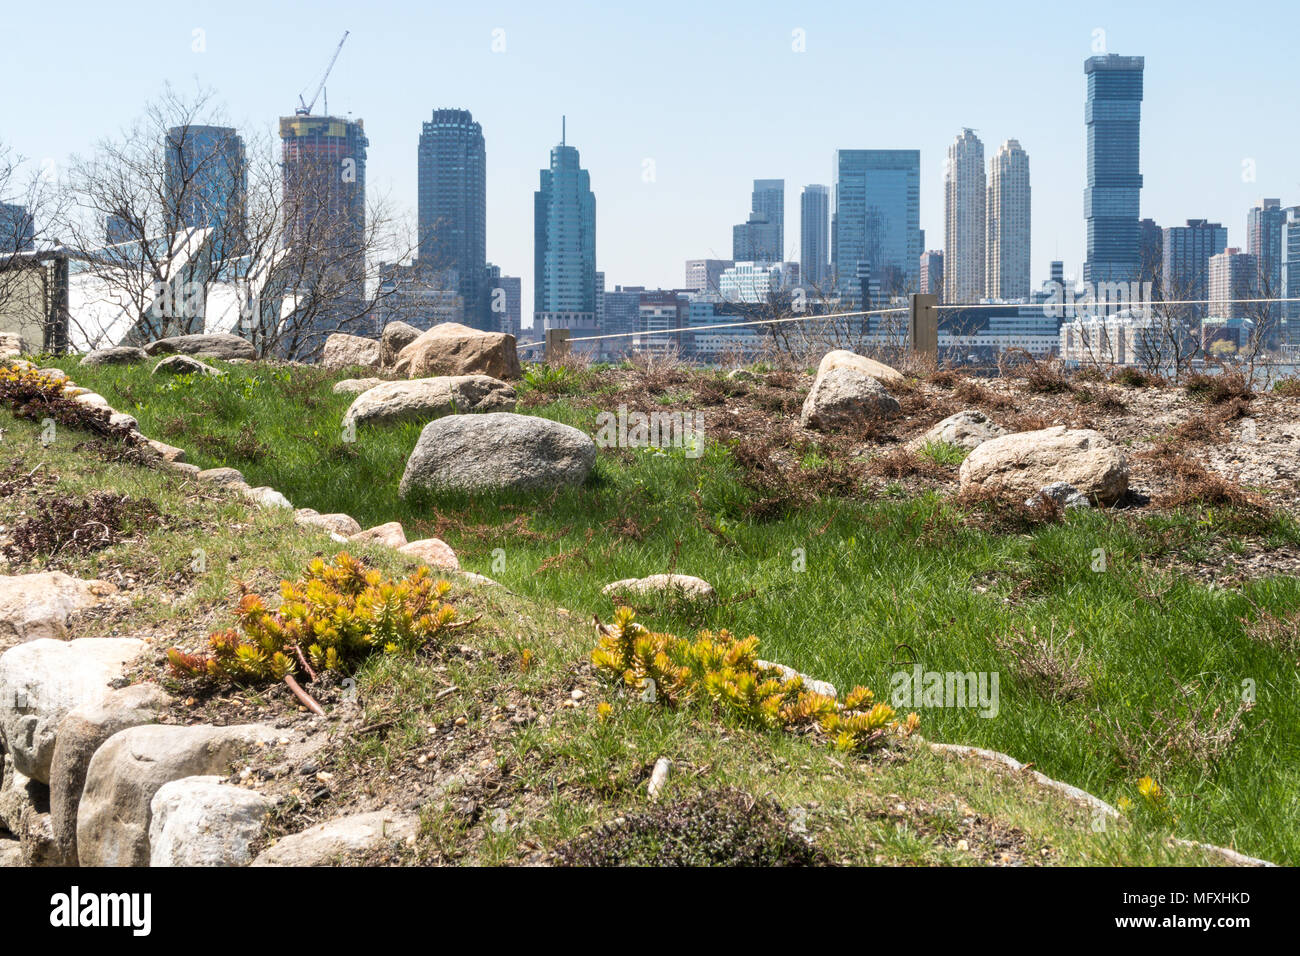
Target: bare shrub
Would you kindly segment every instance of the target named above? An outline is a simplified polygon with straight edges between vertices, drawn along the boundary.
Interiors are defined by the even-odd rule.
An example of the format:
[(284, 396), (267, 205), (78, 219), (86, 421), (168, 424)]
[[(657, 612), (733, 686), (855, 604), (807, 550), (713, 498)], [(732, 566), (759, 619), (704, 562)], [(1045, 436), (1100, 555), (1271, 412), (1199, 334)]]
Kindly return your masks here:
[(1243, 717), (1253, 709), (1255, 702), (1243, 699), (1213, 705), (1213, 711), (1206, 712), (1213, 704), (1198, 680), (1184, 684), (1174, 681), (1175, 698), (1172, 703), (1154, 712), (1146, 724), (1127, 729), (1117, 720), (1092, 724), (1094, 732), (1108, 736), (1116, 747), (1121, 763), (1131, 770), (1150, 772), (1188, 764), (1209, 768), (1219, 763), (1231, 750), (1246, 729)]
[(1072, 654), (1068, 642), (1075, 636), (1072, 628), (1058, 640), (1054, 625), (1046, 636), (1040, 635), (1036, 626), (1032, 626), (1027, 634), (1021, 629), (1004, 638), (997, 638), (995, 642), (998, 649), (1012, 658), (1017, 679), (1049, 699), (1058, 702), (1066, 702), (1083, 698), (1092, 691), (1092, 679), (1086, 670), (1084, 649), (1080, 647), (1077, 654)]

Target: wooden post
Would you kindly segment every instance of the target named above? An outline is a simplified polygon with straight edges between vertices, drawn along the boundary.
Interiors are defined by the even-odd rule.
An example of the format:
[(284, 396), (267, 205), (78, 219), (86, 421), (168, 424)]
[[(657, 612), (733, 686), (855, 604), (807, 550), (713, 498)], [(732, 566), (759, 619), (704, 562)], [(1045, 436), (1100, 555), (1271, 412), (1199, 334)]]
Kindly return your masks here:
[(570, 330), (561, 328), (545, 329), (544, 359), (548, 362), (559, 360), (567, 356), (570, 348), (569, 344)]
[(911, 351), (927, 355), (936, 361), (938, 357), (938, 319), (937, 296), (933, 294), (918, 294), (911, 295), (911, 316), (909, 342)]

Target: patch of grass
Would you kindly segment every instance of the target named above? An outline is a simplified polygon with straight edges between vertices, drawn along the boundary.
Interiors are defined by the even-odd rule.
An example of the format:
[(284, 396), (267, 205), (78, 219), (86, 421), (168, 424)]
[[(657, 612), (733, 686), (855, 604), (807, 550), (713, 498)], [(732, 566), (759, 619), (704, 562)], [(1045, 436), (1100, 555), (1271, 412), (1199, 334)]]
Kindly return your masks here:
[(732, 790), (709, 791), (675, 803), (639, 812), (605, 825), (588, 836), (562, 844), (556, 851), (561, 864), (573, 866), (632, 866), (671, 867), (721, 866), (796, 867), (827, 865), (825, 855), (791, 830), (791, 822), (777, 802)]
[(919, 455), (937, 464), (945, 466), (959, 466), (969, 454), (968, 450), (952, 443), (942, 442), (926, 442), (918, 451)]

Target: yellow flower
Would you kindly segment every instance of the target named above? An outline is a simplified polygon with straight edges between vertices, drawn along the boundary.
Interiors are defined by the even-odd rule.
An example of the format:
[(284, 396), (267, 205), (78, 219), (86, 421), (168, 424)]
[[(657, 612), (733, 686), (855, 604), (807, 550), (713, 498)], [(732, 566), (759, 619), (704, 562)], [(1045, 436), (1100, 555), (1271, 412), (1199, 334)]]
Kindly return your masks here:
[(611, 705), (607, 702), (603, 701), (597, 705), (597, 714), (600, 722), (603, 723), (607, 720), (612, 713), (613, 709)]

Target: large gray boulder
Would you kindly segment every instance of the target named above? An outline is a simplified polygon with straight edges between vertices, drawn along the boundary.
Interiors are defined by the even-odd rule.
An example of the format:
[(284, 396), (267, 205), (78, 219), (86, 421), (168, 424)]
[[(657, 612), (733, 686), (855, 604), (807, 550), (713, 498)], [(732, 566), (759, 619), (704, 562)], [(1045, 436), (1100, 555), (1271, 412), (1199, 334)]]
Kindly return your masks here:
[(982, 490), (1013, 495), (1022, 499), (1036, 496), (1041, 489), (1059, 482), (1067, 483), (1091, 501), (1103, 504), (1113, 503), (1124, 495), (1128, 487), (1129, 471), (1126, 457), (1119, 448), (1097, 431), (1054, 426), (1046, 429), (1007, 435), (980, 444), (962, 463), (959, 474), (961, 491)]
[(977, 410), (963, 410), (939, 422), (917, 439), (916, 444), (921, 447), (930, 444), (950, 444), (970, 451), (984, 442), (1008, 434), (1008, 430), (998, 425), (982, 412)]
[(123, 676), (127, 664), (136, 658), (146, 646), (142, 640), (128, 638), (88, 638), (69, 641), (41, 639), (18, 645), (0, 656), (0, 734), (6, 748), (13, 756), (16, 769), (27, 776), (48, 784), (58, 728), (69, 712), (81, 705), (103, 699), (111, 689), (110, 684)]
[(900, 406), (875, 376), (855, 365), (839, 365), (818, 374), (801, 410), (801, 425), (806, 428), (832, 430), (860, 425), (868, 421), (886, 418), (899, 412)]
[(128, 728), (156, 722), (159, 714), (170, 703), (170, 697), (155, 684), (138, 684), (112, 691), (100, 700), (78, 706), (69, 712), (59, 726), (50, 769), (50, 812), (53, 835), (60, 857), (73, 861), (77, 859), (76, 836), (78, 810), (90, 761), (101, 745), (115, 734)]
[(254, 791), (226, 783), (221, 776), (190, 776), (166, 783), (158, 789), (150, 804), (151, 816), (149, 831), (150, 866), (246, 866), (253, 861), (252, 844), (260, 834), (266, 815), (274, 804), (270, 799)]
[(143, 348), (127, 346), (115, 346), (91, 351), (82, 357), (79, 364), (91, 367), (113, 365), (132, 364), (145, 361), (148, 355)]
[(386, 324), (381, 334), (381, 363), (386, 368), (390, 368), (396, 363), (398, 355), (403, 349), (421, 335), (423, 330), (404, 322), (394, 321)]
[(325, 368), (338, 369), (356, 366), (371, 367), (378, 367), (380, 363), (380, 342), (375, 339), (343, 333), (333, 333), (326, 338), (322, 351), (320, 365)]
[(62, 572), (55, 571), (16, 575), (0, 575), (0, 651), (21, 642), (45, 638), (60, 640), (66, 638), (69, 619), (74, 612), (95, 605), (117, 589), (109, 582), (74, 578)]
[(425, 426), (410, 457), (398, 489), (403, 498), (415, 489), (468, 491), (472, 492), (502, 490), (530, 491), (582, 484), (595, 464), (596, 447), (591, 437), (576, 428), (546, 419), (510, 413), (491, 413), (446, 416)]
[(389, 811), (378, 811), (334, 819), (284, 837), (260, 854), (253, 862), (252, 866), (326, 866), (339, 864), (350, 856), (383, 847), (412, 842), (419, 828), (417, 816), (399, 814)]
[(256, 350), (250, 342), (235, 335), (225, 333), (193, 334), (170, 337), (154, 341), (143, 347), (148, 355), (180, 354), (226, 360), (242, 359), (253, 360), (257, 358)]
[(115, 734), (97, 750), (89, 765), (77, 819), (77, 849), (80, 866), (147, 866), (150, 859), (149, 832), (152, 800), (163, 784), (186, 777), (226, 773), (242, 747), (275, 741), (277, 732), (263, 725), (211, 726), (180, 726), (156, 724), (132, 727)]
[(895, 369), (883, 363), (847, 350), (833, 350), (825, 354), (819, 364), (817, 372), (818, 377), (831, 371), (842, 368), (853, 368), (868, 374), (884, 385), (898, 384), (904, 381), (904, 376)]
[(516, 402), (516, 392), (506, 382), (484, 375), (463, 375), (386, 382), (360, 393), (342, 418), (344, 426), (353, 423), (358, 425), (407, 421), (425, 421), (453, 413), (473, 413), (514, 410)]

